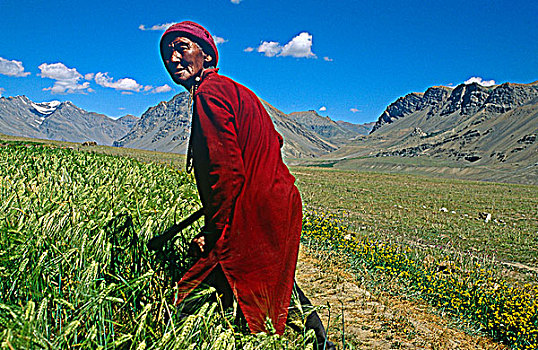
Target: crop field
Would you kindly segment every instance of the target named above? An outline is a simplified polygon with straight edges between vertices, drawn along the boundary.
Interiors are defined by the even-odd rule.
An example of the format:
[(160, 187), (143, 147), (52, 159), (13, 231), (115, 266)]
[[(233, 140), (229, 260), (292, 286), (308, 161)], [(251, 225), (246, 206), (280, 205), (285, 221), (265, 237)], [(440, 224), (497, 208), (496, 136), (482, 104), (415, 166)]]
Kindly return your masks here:
[[(139, 162), (132, 159), (26, 143), (4, 143), (0, 148), (0, 340), (3, 348), (17, 349), (34, 348), (56, 349), (60, 348), (207, 349), (232, 349), (237, 342), (243, 349), (287, 348), (292, 349), (312, 346), (311, 333), (294, 335), (291, 339), (268, 335), (249, 336), (236, 331), (231, 325), (232, 315), (221, 310), (216, 302), (205, 302), (199, 312), (180, 322), (173, 306), (169, 304), (173, 296), (173, 284), (191, 264), (186, 255), (186, 244), (200, 227), (195, 225), (171, 245), (157, 254), (148, 252), (145, 242), (199, 207), (193, 178), (173, 167)], [(212, 291), (200, 290), (200, 299)]]
[[(198, 208), (199, 204), (193, 178), (181, 171), (184, 157), (109, 148), (95, 149), (91, 152), (26, 141), (0, 141), (0, 343), (3, 348), (55, 348), (210, 349), (308, 349), (313, 347), (312, 334), (287, 331), (283, 336), (246, 334), (233, 325), (233, 311), (222, 310), (217, 302), (202, 302), (199, 312), (181, 320), (170, 303), (174, 292), (173, 284), (191, 263), (186, 253), (186, 244), (199, 229), (201, 223), (195, 224), (158, 253), (148, 252), (145, 242)], [(292, 168), (306, 205), (302, 244), (323, 263), (337, 262), (353, 276), (352, 282), (375, 291), (382, 290), (428, 303), (434, 312), (457, 321), (471, 331), (487, 335), (497, 342), (515, 349), (534, 349), (538, 344), (537, 268), (538, 264), (538, 187), (457, 181), (403, 175), (348, 172), (310, 168)], [(346, 321), (333, 317), (331, 334), (339, 340), (341, 349), (362, 348), (345, 329)], [(199, 297), (203, 300), (212, 290), (200, 290)]]

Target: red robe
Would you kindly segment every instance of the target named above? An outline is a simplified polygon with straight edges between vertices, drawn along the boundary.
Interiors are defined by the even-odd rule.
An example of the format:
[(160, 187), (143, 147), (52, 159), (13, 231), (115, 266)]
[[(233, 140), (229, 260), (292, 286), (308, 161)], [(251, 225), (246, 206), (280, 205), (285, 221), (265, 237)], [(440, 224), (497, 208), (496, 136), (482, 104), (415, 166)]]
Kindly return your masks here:
[(283, 143), (263, 105), (252, 91), (211, 69), (205, 71), (200, 84), (194, 96), (194, 110), (191, 134), (194, 170), (198, 189), (204, 209), (206, 226), (222, 230), (222, 234), (207, 257), (202, 258), (178, 281), (178, 296), (175, 304), (180, 303), (211, 271), (216, 265), (220, 265), (237, 299), (252, 332), (266, 331), (265, 320), (270, 317), (277, 333), (283, 334), (294, 280), (302, 223), (302, 207), (300, 195), (294, 184), (295, 180), (282, 160), (280, 149)]

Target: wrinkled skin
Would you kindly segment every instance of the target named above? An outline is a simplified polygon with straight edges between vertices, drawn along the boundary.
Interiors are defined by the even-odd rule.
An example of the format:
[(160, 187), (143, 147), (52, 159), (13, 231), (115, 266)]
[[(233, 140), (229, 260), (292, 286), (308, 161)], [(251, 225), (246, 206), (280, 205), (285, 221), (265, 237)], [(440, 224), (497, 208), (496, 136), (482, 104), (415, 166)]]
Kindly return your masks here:
[(211, 62), (212, 56), (204, 52), (199, 45), (188, 38), (184, 37), (171, 36), (162, 41), (162, 53), (166, 69), (175, 83), (183, 86), (189, 90), (194, 84), (197, 77), (201, 76), (204, 69), (205, 64)]

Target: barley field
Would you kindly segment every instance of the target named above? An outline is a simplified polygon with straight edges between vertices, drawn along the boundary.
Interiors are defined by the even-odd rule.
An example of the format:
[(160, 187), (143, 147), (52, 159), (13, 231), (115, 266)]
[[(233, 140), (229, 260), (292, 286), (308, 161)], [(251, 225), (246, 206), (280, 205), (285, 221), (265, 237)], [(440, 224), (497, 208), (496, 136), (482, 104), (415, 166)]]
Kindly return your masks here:
[(26, 142), (2, 143), (0, 150), (0, 342), (3, 348), (15, 349), (40, 348), (50, 349), (71, 348), (96, 349), (233, 349), (238, 343), (244, 349), (286, 348), (291, 349), (312, 347), (312, 334), (294, 334), (291, 338), (274, 335), (250, 335), (242, 333), (232, 326), (233, 314), (219, 307), (218, 302), (202, 301), (212, 290), (201, 290), (198, 294), (202, 306), (198, 312), (180, 321), (172, 305), (173, 285), (192, 263), (186, 255), (187, 242), (200, 228), (200, 224), (193, 226), (157, 254), (146, 249), (146, 241), (199, 207), (196, 189), (192, 177), (174, 167), (138, 161), (130, 158), (76, 151), (71, 149)]

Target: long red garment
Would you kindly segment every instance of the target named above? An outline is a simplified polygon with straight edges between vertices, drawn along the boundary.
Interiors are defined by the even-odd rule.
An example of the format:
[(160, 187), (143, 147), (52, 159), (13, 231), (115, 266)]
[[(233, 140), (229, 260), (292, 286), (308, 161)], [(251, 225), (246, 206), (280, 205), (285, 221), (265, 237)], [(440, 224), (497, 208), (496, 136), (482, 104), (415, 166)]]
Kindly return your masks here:
[(299, 192), (294, 184), (295, 180), (282, 160), (281, 154), (282, 140), (262, 104), (252, 91), (211, 69), (205, 71), (194, 97), (194, 109), (192, 127), (192, 140), (193, 162), (196, 180), (204, 210), (206, 226), (215, 228), (223, 232), (214, 247), (205, 258), (201, 258), (178, 282), (177, 305), (219, 264), (232, 288), (252, 332), (267, 331), (265, 325), (266, 319), (270, 318), (278, 334), (283, 334), (294, 280), (302, 222), (302, 206)]

